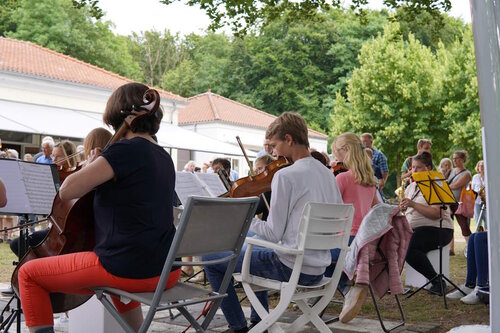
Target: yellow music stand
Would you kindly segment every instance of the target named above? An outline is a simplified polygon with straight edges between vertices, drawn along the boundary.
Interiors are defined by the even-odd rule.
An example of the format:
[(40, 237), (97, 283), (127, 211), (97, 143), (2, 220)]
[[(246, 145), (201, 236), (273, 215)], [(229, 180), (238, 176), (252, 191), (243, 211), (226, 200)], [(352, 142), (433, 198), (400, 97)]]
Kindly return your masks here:
[(454, 196), (449, 186), (441, 172), (437, 171), (424, 171), (422, 172), (414, 172), (412, 175), (413, 180), (416, 182), (422, 194), (426, 201), (430, 205), (436, 205), (451, 204), (456, 203)]
[[(416, 183), (426, 201), (429, 205), (440, 205), (440, 222), (439, 243), (441, 243), (442, 217), (442, 212), (447, 209), (446, 204), (451, 204), (456, 203), (454, 196), (446, 180), (440, 171), (424, 171), (422, 172), (416, 172), (412, 173), (412, 178)], [(435, 280), (438, 280), (441, 285), (441, 294), (442, 294), (445, 307), (447, 309), (446, 295), (443, 284), (444, 280), (451, 284), (456, 289), (461, 291), (464, 296), (466, 295), (460, 288), (444, 275), (442, 273), (442, 246), (438, 246), (439, 252), (439, 273), (425, 284), (410, 294), (407, 298), (409, 298), (424, 288)]]

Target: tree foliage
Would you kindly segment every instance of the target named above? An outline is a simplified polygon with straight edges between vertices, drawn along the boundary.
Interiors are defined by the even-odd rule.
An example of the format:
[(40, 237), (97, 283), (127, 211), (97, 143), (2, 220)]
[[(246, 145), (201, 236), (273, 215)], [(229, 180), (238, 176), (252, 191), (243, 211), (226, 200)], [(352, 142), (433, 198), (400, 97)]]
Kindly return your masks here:
[[(198, 6), (205, 11), (211, 21), (210, 30), (215, 31), (223, 26), (231, 26), (234, 33), (240, 36), (247, 34), (250, 31), (254, 31), (254, 27), (264, 26), (286, 15), (287, 24), (299, 20), (307, 20), (313, 22), (318, 20), (318, 14), (333, 8), (339, 8), (344, 3), (339, 0), (328, 1), (326, 0), (304, 0), (300, 1), (282, 0), (263, 0), (255, 1), (251, 0), (229, 1), (205, 0), (187, 0), (186, 3), (191, 6)], [(440, 11), (448, 11), (451, 7), (451, 0), (384, 0), (384, 5), (394, 9), (404, 7), (410, 8), (410, 13), (417, 13), (426, 12), (439, 18)], [(363, 6), (367, 4), (369, 0), (351, 0), (351, 9), (360, 11), (362, 17), (364, 13)], [(163, 3), (167, 5), (179, 0), (159, 0)]]
[(111, 23), (95, 19), (92, 15), (91, 9), (86, 6), (79, 8), (75, 7), (71, 0), (47, 0), (43, 1), (31, 0), (20, 0), (18, 8), (11, 14), (17, 30), (7, 33), (8, 37), (30, 41), (84, 61), (132, 78), (138, 75), (139, 69), (136, 63), (134, 63), (128, 49), (127, 40), (122, 37), (115, 36), (111, 30)]
[(174, 70), (184, 57), (185, 53), (178, 34), (172, 35), (168, 29), (162, 32), (154, 30), (137, 33), (133, 32), (130, 38), (130, 52), (135, 61), (139, 64), (141, 71), (141, 75), (140, 80), (151, 86), (160, 86), (162, 78), (166, 72)]
[(482, 159), (482, 141), (480, 115), (479, 110), (478, 87), (472, 31), (470, 25), (451, 47), (446, 48), (442, 44), (438, 51), (438, 58), (443, 68), (442, 92), (443, 110), (447, 126), (449, 143), (446, 147), (449, 156), (454, 150), (461, 149), (466, 149), (469, 153), (469, 168), (473, 168), (477, 160)]
[(334, 111), (332, 115), (333, 134), (337, 135), (345, 131), (350, 131), (358, 133), (367, 132), (373, 133), (375, 138), (375, 146), (385, 152), (391, 169), (398, 169), (405, 157), (415, 153), (416, 138), (432, 138), (435, 144), (433, 147), (441, 147), (447, 139), (441, 135), (441, 126), (443, 118), (439, 103), (439, 68), (436, 58), (430, 50), (424, 46), (410, 34), (407, 42), (404, 40), (398, 24), (393, 23), (386, 26), (382, 35), (364, 44), (359, 55), (360, 67), (354, 70), (347, 89), (347, 99), (337, 92)]

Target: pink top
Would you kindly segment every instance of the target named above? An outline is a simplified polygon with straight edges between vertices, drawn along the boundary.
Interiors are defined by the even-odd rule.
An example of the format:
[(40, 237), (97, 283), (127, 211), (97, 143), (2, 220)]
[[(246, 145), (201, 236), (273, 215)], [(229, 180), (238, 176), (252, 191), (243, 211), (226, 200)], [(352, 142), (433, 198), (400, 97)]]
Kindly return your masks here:
[(376, 192), (376, 186), (366, 186), (356, 183), (353, 170), (345, 172), (341, 173), (336, 176), (336, 180), (344, 203), (347, 204), (351, 203), (354, 207), (354, 214), (351, 232), (351, 236), (355, 236), (360, 226), (363, 219), (371, 208)]

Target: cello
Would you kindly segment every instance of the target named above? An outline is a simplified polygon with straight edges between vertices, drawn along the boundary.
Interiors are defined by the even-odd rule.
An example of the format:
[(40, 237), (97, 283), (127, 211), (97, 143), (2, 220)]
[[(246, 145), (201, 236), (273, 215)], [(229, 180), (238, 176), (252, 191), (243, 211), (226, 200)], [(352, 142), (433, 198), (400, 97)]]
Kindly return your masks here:
[[(39, 258), (85, 251), (92, 251), (95, 245), (93, 204), (95, 191), (94, 190), (77, 199), (62, 201), (57, 193), (50, 214), (47, 219), (52, 223), (47, 235), (40, 244), (29, 249), (19, 262), (13, 273), (11, 281), (14, 290), (19, 296), (19, 286), (18, 273), (21, 266), (28, 261)], [(134, 129), (134, 123), (139, 117), (151, 115), (159, 108), (160, 99), (157, 90), (150, 89), (145, 92), (143, 99), (146, 105), (138, 107), (133, 106), (131, 111), (122, 111), (126, 116), (122, 124), (110, 140), (106, 147), (122, 138), (130, 128)], [(53, 312), (55, 313), (68, 311), (86, 302), (93, 295), (73, 295), (58, 293), (50, 293)]]

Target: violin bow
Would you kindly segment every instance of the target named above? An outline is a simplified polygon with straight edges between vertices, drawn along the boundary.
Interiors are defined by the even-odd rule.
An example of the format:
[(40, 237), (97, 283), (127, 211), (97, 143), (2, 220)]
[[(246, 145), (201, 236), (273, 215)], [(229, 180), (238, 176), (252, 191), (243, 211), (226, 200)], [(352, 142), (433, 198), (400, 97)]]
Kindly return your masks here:
[[(236, 139), (241, 149), (249, 167), (249, 176), (252, 181), (253, 178), (253, 168), (249, 159), (247, 155), (244, 147), (239, 136), (236, 136)], [(270, 210), (270, 206), (263, 192), (261, 195), (268, 210), (269, 212)]]

